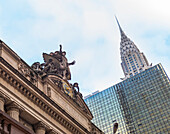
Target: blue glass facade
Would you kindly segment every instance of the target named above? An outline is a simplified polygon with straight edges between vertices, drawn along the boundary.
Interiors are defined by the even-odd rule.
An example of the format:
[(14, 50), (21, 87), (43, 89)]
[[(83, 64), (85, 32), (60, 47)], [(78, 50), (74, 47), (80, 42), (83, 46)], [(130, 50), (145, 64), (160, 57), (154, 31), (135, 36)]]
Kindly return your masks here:
[(113, 134), (113, 126), (114, 122), (118, 122), (119, 126), (117, 133), (124, 134), (124, 133), (145, 134), (149, 134), (154, 133), (159, 134), (170, 133), (169, 123), (170, 117), (169, 112), (170, 114), (170, 81), (163, 68), (161, 64), (159, 64), (146, 70), (111, 87), (101, 92), (86, 99), (85, 100), (94, 117), (93, 122), (102, 130), (107, 134)]
[(117, 131), (121, 132), (126, 133), (126, 130), (125, 125), (119, 104), (119, 102), (116, 96), (116, 94), (114, 88), (115, 87), (111, 87), (107, 89), (92, 96), (86, 99), (85, 100), (85, 101), (88, 106), (94, 117), (92, 121), (95, 125), (99, 127), (102, 131), (108, 134), (113, 134), (113, 124), (117, 122), (118, 124), (119, 122), (119, 130)]

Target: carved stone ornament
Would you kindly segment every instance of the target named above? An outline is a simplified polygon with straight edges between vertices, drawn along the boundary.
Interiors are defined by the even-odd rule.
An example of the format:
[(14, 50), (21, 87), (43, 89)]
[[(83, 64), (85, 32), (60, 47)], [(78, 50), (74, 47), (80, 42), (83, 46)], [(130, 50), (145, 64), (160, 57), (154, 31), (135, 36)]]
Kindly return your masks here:
[(32, 67), (32, 69), (40, 75), (42, 76), (50, 74), (56, 75), (60, 77), (65, 80), (71, 80), (71, 75), (69, 67), (70, 65), (74, 65), (75, 63), (75, 61), (74, 61), (70, 63), (68, 63), (66, 56), (65, 58), (66, 52), (64, 51), (62, 51), (62, 47), (60, 44), (60, 49), (59, 51), (51, 52), (50, 54), (44, 53), (43, 52), (44, 63), (41, 64), (38, 62), (33, 63), (31, 67)]
[(28, 68), (29, 67), (25, 67), (27, 66), (21, 62), (20, 64), (19, 62), (18, 68), (19, 72), (25, 76), (29, 76), (30, 73), (28, 72), (30, 72)]
[(21, 62), (20, 64), (19, 62), (18, 68), (19, 72), (23, 75), (30, 81), (34, 84), (36, 84), (37, 80), (37, 77), (34, 71), (26, 66), (25, 64)]

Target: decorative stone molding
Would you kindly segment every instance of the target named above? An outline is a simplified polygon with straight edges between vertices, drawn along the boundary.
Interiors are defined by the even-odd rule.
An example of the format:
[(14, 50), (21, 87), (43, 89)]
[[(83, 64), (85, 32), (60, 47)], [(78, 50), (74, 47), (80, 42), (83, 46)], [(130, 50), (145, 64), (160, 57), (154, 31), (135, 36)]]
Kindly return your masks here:
[(19, 62), (18, 68), (19, 72), (25, 76), (28, 76), (29, 74), (29, 70), (26, 66), (26, 65), (21, 62), (20, 64)]
[(35, 86), (38, 80), (38, 78), (36, 77), (38, 77), (34, 72), (32, 69), (28, 68), (25, 64), (21, 62), (22, 63), (19, 63), (18, 67), (18, 71), (23, 75), (30, 81), (31, 81)]
[[(9, 82), (9, 83), (26, 97), (29, 99), (48, 114), (49, 115), (59, 123), (69, 130), (71, 132), (75, 134), (79, 134), (82, 132), (78, 129), (72, 124), (68, 121), (66, 120), (58, 113), (52, 108), (44, 102), (45, 101), (41, 99), (37, 96), (30, 91), (32, 90), (30, 90), (18, 81), (17, 80), (13, 78), (13, 76), (8, 73), (0, 67), (0, 77), (2, 77), (5, 81)], [(54, 102), (51, 100), (37, 88), (35, 86), (29, 85), (33, 88), (49, 101), (56, 107), (56, 109), (60, 110), (66, 116), (82, 129), (84, 132), (88, 134), (90, 132), (80, 124), (69, 115)], [(16, 119), (19, 120), (18, 115), (19, 117), (19, 110), (18, 112), (16, 108), (16, 110), (14, 114)], [(3, 59), (0, 59), (1, 63), (2, 62), (1, 60)]]

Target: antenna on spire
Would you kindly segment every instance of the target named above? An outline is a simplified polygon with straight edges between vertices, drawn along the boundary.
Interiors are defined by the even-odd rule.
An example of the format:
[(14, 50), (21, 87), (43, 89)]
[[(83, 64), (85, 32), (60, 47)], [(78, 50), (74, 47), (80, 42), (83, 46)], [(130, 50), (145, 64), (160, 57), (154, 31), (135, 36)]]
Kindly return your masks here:
[(115, 17), (115, 18), (119, 27), (119, 28), (121, 35), (124, 34), (124, 33), (122, 29), (116, 16)]

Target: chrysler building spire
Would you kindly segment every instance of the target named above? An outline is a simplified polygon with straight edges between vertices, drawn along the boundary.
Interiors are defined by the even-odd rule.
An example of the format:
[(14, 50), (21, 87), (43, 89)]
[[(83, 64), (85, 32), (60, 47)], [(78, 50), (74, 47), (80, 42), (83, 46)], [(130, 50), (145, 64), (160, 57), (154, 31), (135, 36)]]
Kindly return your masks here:
[(119, 27), (120, 32), (121, 36), (120, 49), (121, 61), (122, 61), (121, 65), (125, 76), (126, 77), (122, 79), (126, 79), (135, 75), (149, 68), (150, 67), (148, 62), (144, 54), (140, 52), (136, 45), (126, 36), (119, 23), (117, 18), (115, 16), (118, 25)]

